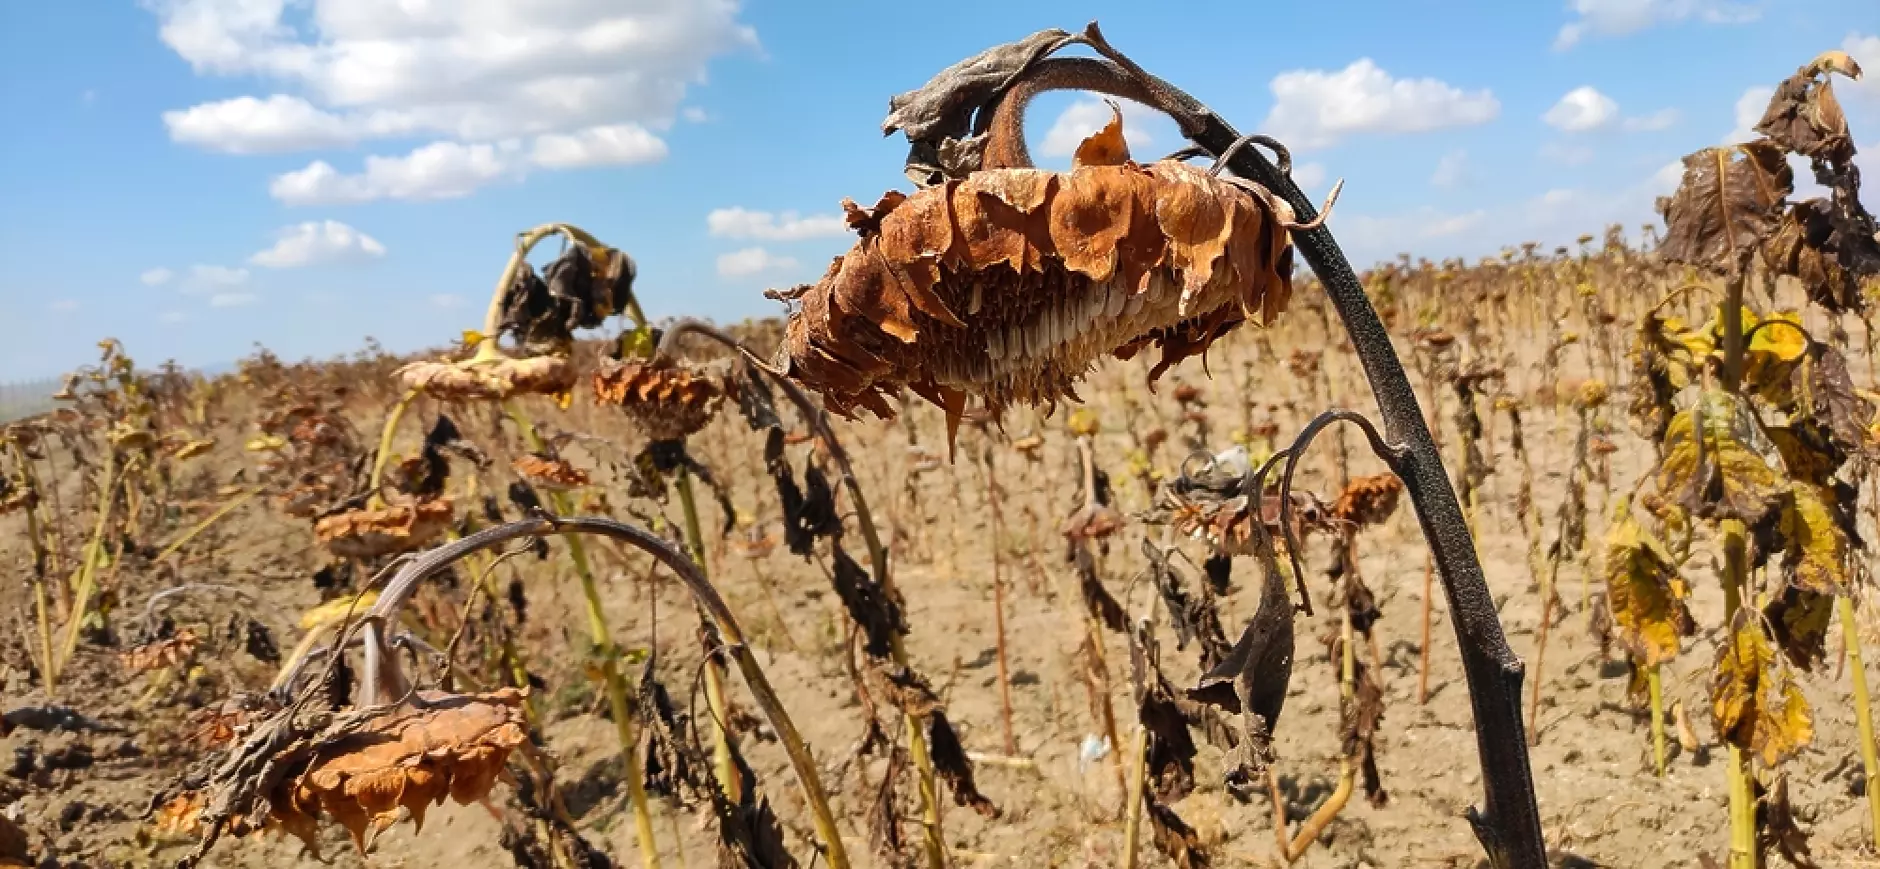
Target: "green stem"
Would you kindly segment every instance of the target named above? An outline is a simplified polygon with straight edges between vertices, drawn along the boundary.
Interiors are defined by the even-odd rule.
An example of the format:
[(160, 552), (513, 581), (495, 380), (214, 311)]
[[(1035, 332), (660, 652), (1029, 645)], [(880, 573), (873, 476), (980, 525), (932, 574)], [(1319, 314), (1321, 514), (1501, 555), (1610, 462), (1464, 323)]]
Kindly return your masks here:
[(91, 595), (94, 591), (97, 565), (104, 546), (103, 538), (116, 502), (116, 495), (122, 476), (118, 471), (116, 453), (108, 452), (105, 470), (106, 483), (100, 490), (96, 521), (93, 532), (83, 551), (80, 565), (73, 583), (74, 602), (68, 618), (66, 635), (47, 675), (47, 692), (50, 697), (64, 667), (74, 654)]
[[(634, 819), (643, 869), (657, 869), (660, 863), (650, 807), (638, 754), (638, 739), (628, 685), (619, 668), (620, 650), (613, 640), (605, 618), (602, 600), (581, 537), (567, 534), (564, 538), (584, 596), (588, 626), (622, 751), (623, 774)], [(517, 426), (530, 450), (540, 452), (546, 448), (539, 434), (525, 415), (506, 401), (500, 406)], [(563, 492), (551, 491), (546, 493), (552, 507), (558, 515), (568, 515), (572, 508)], [(524, 242), (531, 246), (538, 238)]]
[(1855, 609), (1851, 596), (1841, 595), (1836, 602), (1845, 647), (1852, 666), (1853, 686), (1861, 753), (1866, 779), (1866, 796), (1870, 811), (1870, 833), (1876, 849), (1880, 849), (1880, 752), (1876, 752), (1876, 745), (1869, 690), (1858, 632)]
[(1654, 768), (1656, 777), (1663, 778), (1666, 772), (1666, 738), (1662, 686), (1662, 665), (1651, 665), (1647, 674), (1650, 704)]
[[(727, 799), (736, 804), (742, 800), (744, 784), (736, 766), (730, 741), (731, 737), (723, 723), (729, 719), (724, 687), (726, 673), (718, 656), (708, 656), (705, 669), (705, 683), (710, 719), (707, 723), (713, 746), (714, 771)], [(677, 473), (676, 485), (682, 507), (688, 550), (701, 575), (709, 579), (706, 552), (690, 471), (681, 467)]]
[[(1732, 742), (1727, 744), (1726, 774), (1728, 778), (1731, 834), (1729, 869), (1758, 869), (1757, 835), (1750, 756), (1741, 748)], [(1721, 522), (1723, 540), (1726, 625), (1733, 625), (1735, 616), (1742, 605), (1742, 588), (1747, 575), (1747, 529), (1739, 519), (1726, 519)]]
[(159, 563), (164, 561), (205, 530), (240, 506), (259, 494), (259, 489), (251, 489), (243, 492), (230, 500), (162, 550), (152, 563)]
[(371, 493), (369, 503), (373, 506), (378, 506), (382, 501), (379, 491), (384, 469), (388, 463), (396, 430), (407, 408), (422, 392), (417, 389), (410, 389), (394, 404), (383, 425), (368, 483), (368, 489)]

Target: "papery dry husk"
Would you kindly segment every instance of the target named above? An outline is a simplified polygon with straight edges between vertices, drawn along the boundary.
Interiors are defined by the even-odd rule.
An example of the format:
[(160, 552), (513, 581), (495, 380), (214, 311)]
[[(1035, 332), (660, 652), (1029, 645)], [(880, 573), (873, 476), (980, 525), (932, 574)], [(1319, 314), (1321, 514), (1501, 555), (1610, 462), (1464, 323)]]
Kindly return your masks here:
[(420, 831), (428, 807), (441, 804), (447, 795), (461, 805), (485, 798), (502, 772), (509, 754), (527, 739), (523, 702), (527, 692), (512, 687), (485, 694), (454, 695), (436, 691), (417, 691), (415, 702), (377, 719), (358, 732), (343, 736), (319, 748), (304, 772), (286, 782), (272, 795), (269, 822), (311, 843), (317, 820), (326, 815), (344, 827), (362, 849), (367, 831), (377, 832), (397, 821), (400, 807), (405, 808)]
[(724, 390), (717, 378), (683, 363), (659, 363), (637, 360), (623, 361), (604, 359), (591, 378), (596, 404), (620, 406), (652, 441), (682, 439), (704, 428), (716, 413), (724, 398)]
[(520, 359), (501, 358), (478, 364), (425, 361), (408, 364), (395, 373), (406, 388), (420, 390), (430, 397), (445, 400), (498, 400), (517, 394), (559, 394), (572, 390), (577, 378), (573, 365), (565, 358), (558, 356), (538, 356)]
[(373, 509), (352, 510), (323, 517), (315, 523), (315, 535), (335, 556), (362, 558), (407, 551), (422, 547), (442, 534), (452, 520), (454, 513), (450, 498), (439, 498), (407, 505), (396, 505)]
[(1072, 385), (1105, 353), (1127, 359), (1152, 344), (1162, 350), (1152, 378), (1176, 361), (1203, 352), (1212, 341), (1254, 315), (1271, 324), (1291, 295), (1290, 210), (1277, 200), (1240, 188), (1199, 168), (1168, 160), (1141, 166), (1127, 159), (1118, 122), (1086, 141), (1069, 173), (1023, 168), (984, 170), (908, 195), (890, 191), (870, 210), (845, 201), (849, 223), (862, 237), (852, 251), (834, 261), (821, 281), (800, 291), (801, 307), (789, 317), (783, 349), (792, 376), (821, 393), (832, 410), (850, 415), (860, 406), (887, 418), (895, 390), (903, 384), (959, 416), (966, 395), (980, 395), (995, 414), (1011, 403), (1046, 403), (1073, 396)]
[(166, 668), (179, 668), (189, 662), (199, 644), (200, 638), (192, 629), (182, 628), (169, 638), (141, 645), (118, 654), (119, 663), (125, 670), (134, 675)]
[(534, 486), (561, 491), (587, 486), (591, 482), (590, 475), (563, 459), (536, 453), (524, 453), (512, 460), (512, 469)]

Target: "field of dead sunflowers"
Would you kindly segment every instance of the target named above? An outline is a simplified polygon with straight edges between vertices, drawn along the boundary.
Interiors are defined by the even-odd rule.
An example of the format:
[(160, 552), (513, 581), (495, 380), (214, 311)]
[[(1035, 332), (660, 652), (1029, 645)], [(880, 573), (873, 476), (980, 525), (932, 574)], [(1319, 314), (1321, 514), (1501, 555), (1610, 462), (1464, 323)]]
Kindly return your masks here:
[[(992, 47), (894, 99), (886, 128), (906, 134), (913, 191), (857, 191), (843, 204), (856, 244), (815, 284), (775, 290), (787, 316), (723, 327), (641, 307), (631, 252), (571, 224), (544, 224), (488, 246), (501, 274), (484, 318), (436, 353), (291, 365), (261, 351), (224, 377), (140, 368), (117, 341), (65, 382), (59, 409), (0, 429), (0, 559), (9, 574), (0, 647), (0, 866), (803, 866), (1859, 866), (1880, 858), (1880, 778), (1864, 649), (1880, 648), (1867, 565), (1880, 499), (1880, 338), (1870, 325), (1880, 249), (1832, 82), (1861, 75), (1846, 54), (1824, 53), (1778, 84), (1751, 143), (1693, 152), (1659, 223), (1464, 263), (1404, 258), (1356, 274), (1336, 243), (1335, 206), (1300, 194), (1284, 142), (1248, 135), (1130, 60), (1093, 25)], [(1065, 87), (1132, 99), (1170, 114), (1195, 145), (1166, 159), (1129, 153), (1119, 111), (1061, 173), (1033, 168), (1021, 138), (1026, 100)], [(1791, 158), (1805, 162), (1826, 196), (1799, 200)]]

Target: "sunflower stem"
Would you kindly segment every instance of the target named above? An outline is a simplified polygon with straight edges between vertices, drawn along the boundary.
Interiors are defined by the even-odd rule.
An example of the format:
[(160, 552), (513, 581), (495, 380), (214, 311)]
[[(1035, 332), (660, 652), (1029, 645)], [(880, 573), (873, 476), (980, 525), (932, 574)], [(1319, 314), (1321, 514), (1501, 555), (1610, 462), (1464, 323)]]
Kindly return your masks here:
[(1876, 752), (1876, 745), (1869, 690), (1859, 636), (1855, 607), (1851, 595), (1843, 594), (1837, 598), (1836, 605), (1845, 648), (1851, 665), (1856, 716), (1866, 783), (1865, 792), (1870, 814), (1870, 835), (1876, 849), (1880, 851), (1880, 752)]

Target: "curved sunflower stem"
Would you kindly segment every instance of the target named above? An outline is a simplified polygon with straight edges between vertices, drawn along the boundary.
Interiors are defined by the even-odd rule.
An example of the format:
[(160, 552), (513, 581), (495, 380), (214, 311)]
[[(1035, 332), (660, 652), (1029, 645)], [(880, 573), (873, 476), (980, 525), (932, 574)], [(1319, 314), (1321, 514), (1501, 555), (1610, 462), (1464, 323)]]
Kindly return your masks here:
[(388, 413), (382, 428), (375, 457), (368, 481), (369, 505), (375, 508), (382, 505), (383, 501), (379, 492), (384, 470), (388, 463), (395, 434), (404, 414), (409, 406), (422, 392), (417, 389), (408, 389)]
[[(601, 246), (594, 236), (570, 224), (551, 223), (538, 226), (519, 235), (516, 249), (509, 259), (493, 291), (476, 344), (472, 362), (486, 362), (502, 356), (496, 338), (501, 331), (503, 300), (534, 246), (551, 235), (560, 235), (572, 242), (590, 246)], [(644, 316), (637, 318), (643, 323)]]
[[(570, 559), (581, 585), (591, 640), (621, 748), (624, 778), (634, 819), (642, 868), (657, 869), (660, 863), (651, 811), (638, 752), (637, 724), (626, 678), (620, 670), (621, 651), (613, 640), (605, 617), (602, 600), (583, 544), (579, 537), (569, 535), (566, 539)], [(527, 416), (508, 402), (502, 402), (501, 408), (517, 426), (530, 450), (539, 452), (545, 450), (545, 444)], [(553, 509), (560, 515), (569, 511), (568, 499), (563, 492), (551, 491), (546, 494)]]
[[(736, 766), (728, 733), (723, 723), (729, 719), (724, 687), (726, 672), (717, 655), (711, 655), (706, 659), (704, 672), (707, 703), (711, 714), (707, 723), (713, 746), (714, 773), (727, 798), (735, 805), (742, 799), (744, 784)], [(678, 492), (684, 518), (686, 541), (689, 552), (700, 574), (709, 578), (704, 541), (690, 471), (682, 467), (677, 472), (675, 486)]]
[[(374, 628), (366, 634), (367, 675), (364, 684), (369, 688), (378, 683), (377, 668), (395, 666), (396, 657), (383, 655), (384, 640), (378, 634), (412, 596), (419, 582), (468, 554), (517, 539), (557, 534), (573, 542), (582, 534), (594, 534), (630, 545), (656, 558), (678, 577), (717, 627), (725, 643), (723, 651), (734, 659), (760, 710), (785, 749), (800, 784), (830, 869), (849, 869), (850, 863), (814, 758), (755, 657), (731, 609), (688, 556), (661, 537), (636, 526), (601, 517), (559, 517), (539, 514), (530, 518), (493, 527), (421, 554), (401, 567), (361, 622)], [(368, 694), (365, 703), (377, 698)]]
[(1860, 748), (1866, 779), (1865, 795), (1870, 809), (1870, 835), (1876, 849), (1880, 851), (1880, 753), (1877, 753), (1869, 690), (1858, 631), (1855, 608), (1851, 596), (1845, 594), (1838, 597), (1836, 603), (1844, 643), (1852, 671), (1854, 702), (1860, 740)]

